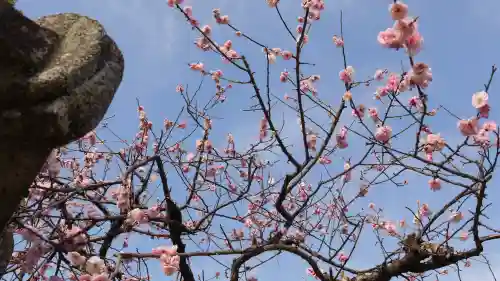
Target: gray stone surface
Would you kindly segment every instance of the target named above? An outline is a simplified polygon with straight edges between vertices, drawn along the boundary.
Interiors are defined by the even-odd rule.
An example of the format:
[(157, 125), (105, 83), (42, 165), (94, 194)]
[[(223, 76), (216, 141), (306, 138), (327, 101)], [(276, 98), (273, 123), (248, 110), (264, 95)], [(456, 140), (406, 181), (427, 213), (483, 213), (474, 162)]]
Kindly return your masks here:
[(3, 229), (16, 209), (22, 197), (26, 196), (30, 185), (40, 170), (52, 149), (64, 145), (81, 137), (96, 127), (104, 116), (122, 79), (124, 64), (122, 53), (98, 22), (87, 17), (71, 13), (52, 15), (33, 21), (24, 16), (4, 0), (0, 0), (0, 78), (0, 146), (0, 229)]

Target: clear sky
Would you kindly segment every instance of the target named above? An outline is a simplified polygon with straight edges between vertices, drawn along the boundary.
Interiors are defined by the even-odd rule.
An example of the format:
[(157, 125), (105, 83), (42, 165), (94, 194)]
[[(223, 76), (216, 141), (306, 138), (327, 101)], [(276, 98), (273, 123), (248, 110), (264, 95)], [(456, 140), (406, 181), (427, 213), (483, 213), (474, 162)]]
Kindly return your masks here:
[[(188, 63), (202, 60), (207, 64), (220, 64), (218, 57), (200, 52), (191, 44), (196, 36), (178, 12), (171, 9), (162, 0), (19, 0), (17, 6), (31, 18), (62, 12), (76, 12), (99, 20), (124, 53), (126, 65), (124, 79), (108, 112), (108, 116), (115, 115), (108, 123), (122, 138), (131, 139), (136, 131), (136, 97), (145, 107), (150, 119), (159, 124), (166, 118), (174, 119), (183, 104), (174, 89), (180, 83), (196, 86), (200, 78), (187, 68)], [(410, 14), (420, 16), (420, 31), (424, 37), (424, 47), (417, 60), (429, 63), (435, 78), (428, 91), (431, 108), (444, 104), (457, 115), (466, 119), (475, 113), (470, 104), (472, 93), (482, 90), (492, 64), (500, 62), (500, 2), (493, 0), (472, 1), (468, 0), (441, 1), (421, 0), (409, 0)], [(320, 95), (333, 103), (343, 95), (342, 85), (338, 80), (338, 71), (343, 68), (340, 54), (331, 41), (332, 36), (339, 33), (339, 15), (341, 8), (344, 13), (344, 27), (348, 64), (354, 66), (357, 77), (369, 77), (380, 67), (399, 72), (401, 60), (407, 63), (404, 53), (382, 48), (376, 41), (377, 33), (392, 25), (387, 9), (390, 0), (326, 0), (326, 10), (310, 35), (311, 45), (306, 47), (306, 60), (317, 64), (310, 74), (320, 74), (322, 78), (318, 85)], [(223, 14), (229, 14), (232, 23), (248, 34), (270, 46), (290, 49), (293, 44), (280, 24), (274, 10), (268, 8), (264, 0), (186, 0), (192, 6), (196, 17), (204, 24), (216, 25), (210, 15), (213, 8), (221, 8)], [(383, 206), (392, 219), (399, 219), (406, 205), (414, 205), (416, 199), (437, 204), (453, 193), (445, 190), (441, 193), (431, 193), (425, 183), (416, 179), (409, 179), (410, 185), (398, 190), (388, 187), (369, 198), (378, 205)], [(225, 117), (223, 135), (229, 130), (238, 139), (246, 140), (250, 143), (256, 140), (258, 132), (255, 116), (240, 113), (252, 93), (248, 90), (229, 92), (226, 112), (218, 112)], [(285, 256), (255, 272), (259, 280), (311, 278), (305, 276), (306, 264), (296, 258)], [(248, 53), (258, 77), (261, 77), (265, 61), (260, 50), (235, 37), (227, 28), (214, 27), (216, 40), (232, 39), (236, 47), (244, 53)], [(456, 129), (456, 120), (444, 114), (431, 124), (452, 144), (460, 141)], [(370, 241), (362, 245), (354, 265), (368, 266), (379, 257), (379, 248), (374, 248)], [(296, 18), (300, 13), (300, 0), (282, 0), (280, 6), (286, 20), (294, 27)], [(475, 264), (461, 274), (464, 281), (490, 280), (490, 276), (481, 265)], [(496, 272), (500, 274), (500, 243), (492, 242), (485, 248)], [(372, 97), (375, 87), (359, 88), (353, 92), (355, 99), (368, 105), (373, 104)], [(490, 103), (493, 108), (491, 118), (500, 121), (500, 115), (496, 109), (499, 99), (496, 95), (498, 83), (494, 82), (490, 94)], [(194, 269), (206, 269), (209, 273), (218, 270), (213, 263), (202, 263), (194, 259)], [(295, 116), (286, 115), (293, 126), (286, 129), (293, 141), (297, 135)], [(495, 202), (500, 193), (495, 189), (495, 178), (488, 193)], [(277, 95), (285, 95), (286, 89), (277, 82), (272, 86)], [(285, 66), (280, 65), (272, 70), (279, 74)], [(141, 250), (148, 250), (143, 241), (134, 241), (141, 244)], [(153, 277), (162, 278), (153, 268)], [(456, 280), (456, 275), (448, 279), (440, 277), (440, 280)], [(492, 207), (490, 215), (500, 210)], [(207, 92), (214, 88), (208, 84)]]

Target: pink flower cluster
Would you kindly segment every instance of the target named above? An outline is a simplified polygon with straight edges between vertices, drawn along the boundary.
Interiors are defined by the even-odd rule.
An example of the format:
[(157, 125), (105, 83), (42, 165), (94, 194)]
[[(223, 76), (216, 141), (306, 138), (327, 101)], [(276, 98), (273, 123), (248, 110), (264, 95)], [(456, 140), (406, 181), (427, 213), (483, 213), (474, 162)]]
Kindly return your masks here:
[(117, 206), (120, 210), (124, 211), (129, 209), (130, 207), (130, 194), (131, 196), (130, 189), (130, 180), (127, 180), (124, 185), (120, 186), (117, 191), (111, 195), (117, 200)]
[(64, 235), (62, 238), (64, 247), (69, 251), (79, 250), (80, 249), (84, 247), (88, 241), (86, 234), (84, 230), (77, 226), (73, 226), (70, 228), (65, 226), (64, 228), (63, 226)]
[(214, 18), (218, 24), (229, 24), (229, 16), (227, 15), (221, 15), (220, 9), (215, 9), (212, 11), (213, 13)]
[(304, 93), (310, 92), (313, 96), (316, 96), (318, 92), (314, 85), (315, 82), (321, 79), (319, 75), (311, 75), (311, 76), (307, 78), (300, 81), (300, 90)]
[(265, 53), (270, 64), (272, 64), (276, 62), (277, 57), (281, 57), (285, 60), (290, 60), (293, 56), (292, 51), (282, 50), (279, 48), (263, 48), (263, 52)]
[(179, 5), (183, 3), (185, 1), (181, 0), (167, 0), (167, 2), (168, 6), (173, 7), (176, 5)]
[(467, 120), (459, 120), (457, 125), (460, 132), (465, 136), (472, 136), (474, 143), (483, 146), (490, 146), (490, 132), (497, 132), (497, 127), (496, 123), (492, 121), (488, 121), (484, 123), (480, 128), (479, 125), (479, 120), (476, 116), (472, 118)]
[(385, 126), (380, 126), (376, 129), (375, 134), (375, 139), (380, 142), (385, 143), (387, 143), (390, 139), (392, 136), (392, 129), (390, 126), (384, 125)]
[(438, 134), (436, 134), (428, 133), (426, 139), (423, 141), (424, 145), (424, 151), (426, 154), (428, 160), (431, 161), (433, 160), (433, 152), (437, 152), (442, 150), (446, 145), (446, 141)]
[(335, 46), (339, 48), (344, 46), (344, 42), (342, 38), (335, 35), (335, 36), (332, 37), (332, 40), (335, 45)]
[(341, 81), (348, 84), (352, 83), (354, 78), (354, 74), (355, 72), (353, 67), (351, 66), (347, 66), (347, 68), (339, 72), (339, 77)]
[(472, 98), (472, 106), (478, 110), (477, 116), (466, 120), (464, 119), (458, 121), (457, 125), (458, 129), (463, 136), (472, 137), (474, 143), (480, 145), (484, 147), (490, 146), (490, 132), (497, 132), (497, 124), (492, 121), (485, 121), (481, 127), (479, 125), (479, 118), (488, 118), (490, 109), (488, 102), (488, 93), (484, 91), (473, 93)]
[(441, 189), (441, 182), (439, 178), (433, 178), (428, 181), (429, 186), (432, 191), (437, 191)]
[(378, 38), (379, 43), (388, 48), (392, 48), (396, 49), (405, 48), (410, 55), (416, 55), (420, 50), (423, 42), (423, 38), (418, 31), (417, 20), (418, 19), (408, 18), (408, 6), (399, 1), (388, 6), (392, 18), (395, 22), (393, 27), (379, 33)]
[(364, 105), (362, 104), (361, 103), (358, 107), (353, 109), (352, 111), (352, 115), (355, 117), (360, 118), (358, 119), (363, 119), (365, 115), (365, 109), (366, 109)]
[(309, 9), (309, 19), (314, 20), (319, 20), (320, 18), (321, 11), (324, 10), (325, 6), (324, 0), (305, 0), (307, 1), (303, 1), (302, 7), (305, 9)]
[(180, 258), (177, 254), (177, 246), (173, 246), (169, 247), (165, 246), (161, 246), (154, 249), (153, 249), (152, 253), (156, 255), (160, 255), (160, 261), (162, 265), (162, 269), (165, 275), (170, 276), (172, 275), (179, 270), (179, 266)]
[(414, 64), (409, 72), (405, 77), (405, 81), (410, 87), (415, 86), (419, 86), (423, 88), (426, 88), (432, 80), (432, 74), (431, 70), (427, 64), (419, 62)]
[(160, 216), (160, 207), (157, 205), (155, 205), (150, 208), (146, 210), (141, 210), (143, 209), (136, 208), (130, 211), (127, 216), (127, 222), (130, 224), (143, 224), (148, 223), (150, 218), (155, 218)]
[(225, 55), (225, 56), (222, 57), (223, 62), (229, 62), (227, 58), (231, 59), (235, 59), (239, 58), (239, 54), (233, 49), (233, 45), (231, 40), (227, 40), (222, 46), (219, 46), (219, 51)]
[(473, 107), (477, 109), (480, 117), (484, 118), (488, 118), (490, 109), (490, 107), (488, 103), (488, 93), (484, 91), (483, 91), (473, 94), (472, 99), (472, 103)]
[(103, 260), (96, 256), (90, 257), (85, 263), (85, 258), (81, 256), (77, 253), (69, 253), (68, 258), (73, 265), (79, 266), (85, 264), (85, 270), (88, 274), (81, 275), (78, 279), (78, 281), (108, 281), (110, 280), (108, 276), (108, 270)]

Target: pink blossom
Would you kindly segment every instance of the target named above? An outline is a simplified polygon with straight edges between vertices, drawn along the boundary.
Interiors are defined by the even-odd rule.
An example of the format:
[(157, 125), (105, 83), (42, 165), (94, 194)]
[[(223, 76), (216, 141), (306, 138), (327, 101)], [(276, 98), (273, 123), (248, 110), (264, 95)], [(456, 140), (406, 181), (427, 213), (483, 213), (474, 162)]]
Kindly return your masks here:
[(340, 47), (344, 46), (344, 42), (343, 39), (337, 36), (333, 36), (332, 41), (333, 39), (333, 41), (336, 46), (336, 47)]
[(276, 7), (280, 0), (267, 0), (267, 3), (269, 7), (274, 8)]
[(479, 109), (487, 105), (488, 105), (488, 95), (486, 92), (482, 91), (480, 92), (474, 93), (472, 97), (472, 105), (477, 109)]
[(208, 36), (209, 35), (211, 34), (212, 29), (210, 25), (206, 25), (202, 27), (201, 30), (203, 34)]
[(344, 172), (345, 172), (343, 176), (343, 180), (344, 182), (348, 182), (350, 181), (352, 177), (352, 173), (351, 166), (349, 162), (346, 162), (344, 165)]
[(283, 51), (281, 54), (283, 59), (286, 60), (287, 60), (291, 59), (293, 55), (292, 52), (288, 51)]
[(469, 234), (466, 232), (462, 232), (459, 237), (460, 240), (462, 241), (466, 241), (468, 238)]
[(441, 151), (446, 145), (446, 143), (444, 139), (438, 134), (428, 134), (426, 140), (426, 144), (425, 148), (424, 148), (426, 152), (430, 153), (436, 151)]
[(79, 266), (85, 264), (86, 260), (86, 258), (77, 252), (70, 252), (67, 254), (67, 258), (73, 266)]
[(410, 55), (414, 55), (420, 51), (423, 39), (417, 29), (417, 23), (415, 19), (405, 18), (407, 14), (407, 6), (399, 2), (391, 5), (390, 8), (391, 14), (393, 18), (397, 18), (393, 27), (380, 32), (377, 39), (378, 39), (379, 43), (385, 47), (397, 49), (404, 47)]
[(350, 258), (342, 252), (340, 253), (338, 258), (341, 263), (344, 263)]
[(129, 208), (130, 202), (129, 198), (130, 192), (129, 188), (125, 186), (121, 186), (118, 190), (117, 195), (117, 207), (121, 210), (125, 210)]
[(427, 217), (431, 215), (432, 213), (428, 205), (428, 204), (423, 203), (425, 204), (422, 204), (419, 210), (419, 214), (424, 217)]
[(489, 136), (488, 132), (484, 130), (480, 130), (477, 134), (472, 136), (474, 143), (483, 146), (488, 146), (490, 145)]
[(388, 28), (384, 31), (379, 32), (377, 39), (380, 44), (385, 47), (398, 49), (402, 47), (404, 43), (404, 39), (401, 32), (393, 28)]
[(405, 45), (409, 54), (413, 56), (419, 53), (420, 50), (424, 41), (423, 38), (419, 32), (415, 32), (405, 40)]
[(381, 69), (377, 69), (375, 72), (374, 77), (374, 79), (378, 81), (382, 81), (384, 78), (385, 71)]
[(371, 119), (375, 122), (378, 122), (379, 121), (378, 110), (375, 108), (369, 108), (368, 111), (369, 114)]
[(397, 229), (395, 224), (391, 222), (386, 221), (388, 222), (383, 222), (383, 226), (386, 231), (391, 235), (396, 235), (397, 233)]
[(263, 48), (263, 51), (266, 55), (269, 63), (272, 64), (276, 62), (277, 56), (278, 55), (281, 53), (281, 50), (277, 48), (270, 49), (266, 48)]
[(188, 17), (192, 17), (192, 7), (190, 6), (185, 6), (183, 9), (183, 10), (187, 15)]
[(437, 191), (441, 189), (441, 183), (439, 179), (437, 178), (433, 178), (428, 181), (429, 186), (432, 191)]
[(211, 72), (212, 78), (214, 81), (219, 82), (221, 77), (223, 76), (223, 72), (220, 70), (216, 70)]
[(479, 109), (479, 113), (480, 117), (484, 118), (488, 118), (489, 116), (490, 107), (488, 104), (480, 108)]
[(399, 221), (399, 225), (401, 228), (405, 228), (406, 226), (406, 221), (403, 219)]
[(392, 129), (391, 127), (386, 125), (387, 126), (382, 126), (377, 128), (375, 134), (375, 138), (376, 140), (384, 143), (388, 142), (392, 135)]
[(224, 42), (222, 49), (225, 51), (231, 50), (232, 46), (232, 41), (230, 40), (228, 40)]
[(419, 110), (421, 110), (423, 107), (423, 103), (419, 96), (414, 96), (409, 99), (408, 104), (411, 107), (415, 107)]
[(429, 161), (433, 161), (433, 156), (432, 152), (426, 152), (426, 159)]
[(339, 76), (340, 80), (346, 83), (352, 83), (353, 81), (354, 72), (354, 68), (351, 66), (347, 66), (347, 68), (339, 72)]
[[(253, 222), (251, 218), (246, 218), (244, 222), (245, 227), (250, 228), (253, 224)], [(249, 209), (252, 210), (252, 209), (256, 209), (257, 205), (256, 207), (253, 203), (251, 207), (249, 205)]]
[(377, 96), (382, 97), (388, 95), (391, 90), (389, 87), (379, 87), (378, 89), (377, 87), (376, 94)]
[(157, 218), (160, 214), (160, 207), (157, 205), (153, 205), (155, 206), (150, 207), (146, 212), (147, 217), (150, 218)]
[(288, 78), (289, 73), (285, 71), (286, 72), (281, 72), (280, 75), (280, 81), (282, 82), (286, 82)]
[(464, 216), (461, 212), (457, 211), (454, 212), (453, 211), (450, 217), (450, 221), (458, 223), (459, 222), (464, 218)]
[(325, 164), (330, 164), (332, 163), (332, 159), (331, 161), (328, 157), (325, 156), (323, 156), (319, 158), (319, 163), (322, 164), (327, 165)]
[(314, 151), (316, 150), (317, 138), (318, 137), (314, 134), (309, 134), (307, 137), (307, 142), (308, 148)]
[(186, 156), (186, 161), (189, 162), (193, 161), (193, 160), (195, 156), (195, 154), (191, 152), (189, 152)]
[(348, 147), (347, 138), (347, 133), (348, 131), (346, 127), (342, 127), (340, 133), (336, 135), (337, 146), (341, 149), (344, 149)]
[(396, 73), (391, 73), (388, 78), (385, 88), (386, 93), (380, 93), (381, 96), (387, 95), (389, 91), (395, 93), (399, 91), (401, 91), (400, 86), (400, 79), (399, 75), (395, 74)]
[(177, 254), (177, 246), (175, 245), (171, 246), (160, 246), (152, 250), (152, 253), (158, 255), (164, 255), (173, 256)]
[(394, 3), (389, 6), (389, 10), (391, 14), (392, 19), (395, 20), (401, 20), (405, 18), (407, 16), (408, 12), (408, 6), (399, 1)]
[(138, 208), (135, 208), (128, 213), (128, 220), (132, 223), (136, 223), (140, 224), (147, 223), (148, 221), (148, 217), (145, 211)]
[(302, 25), (298, 25), (296, 28), (296, 32), (300, 34), (300, 32), (301, 34), (303, 30), (303, 26)]
[(483, 124), (482, 129), (486, 131), (491, 131), (496, 132), (497, 130), (497, 124), (493, 121), (488, 121)]
[(72, 226), (71, 229), (67, 228), (65, 232), (65, 245), (68, 250), (72, 250), (81, 248), (86, 242), (87, 244), (87, 237), (86, 237), (84, 232), (81, 228), (76, 226)]
[(85, 268), (88, 273), (92, 275), (95, 275), (107, 272), (107, 269), (105, 264), (103, 260), (100, 258), (96, 256), (92, 256), (87, 260)]
[(308, 18), (312, 20), (319, 20), (320, 18), (320, 10), (311, 8), (309, 11), (309, 14)]
[(176, 255), (175, 256), (165, 255), (161, 255), (160, 260), (162, 264), (162, 268), (165, 275), (170, 276), (180, 269), (179, 268), (180, 257)]
[(318, 81), (320, 78), (320, 76), (318, 75), (313, 75), (304, 80), (300, 81), (300, 90), (303, 92), (309, 92), (313, 95), (316, 96), (317, 94), (317, 90), (314, 86), (314, 82)]
[(472, 119), (464, 120), (460, 120), (458, 123), (458, 128), (462, 134), (462, 135), (467, 136), (471, 136), (477, 134), (478, 130), (478, 119), (476, 118), (470, 118)]
[(355, 117), (357, 117), (361, 119), (364, 117), (365, 113), (365, 106), (361, 104), (362, 105), (360, 105), (356, 108), (352, 110), (352, 115)]
[(195, 63), (189, 64), (190, 69), (197, 71), (204, 71), (204, 64), (200, 62), (199, 63)]
[(210, 152), (212, 149), (213, 148), (212, 143), (210, 140), (196, 140), (196, 147), (198, 151), (201, 151)]
[(411, 86), (412, 85), (416, 85), (424, 88), (428, 86), (429, 82), (433, 81), (432, 80), (432, 74), (431, 70), (427, 64), (423, 63), (415, 63), (409, 73), (408, 73)]
[(218, 24), (228, 24), (229, 22), (229, 16), (227, 15), (221, 15), (220, 9), (213, 9), (213, 14), (214, 18)]
[(176, 92), (181, 93), (185, 92), (184, 91), (184, 89), (183, 85), (177, 85), (176, 88)]
[(406, 18), (399, 20), (395, 21), (394, 25), (393, 26), (394, 29), (399, 31), (402, 35), (404, 40), (402, 41), (406, 41), (407, 38), (413, 34), (418, 31), (418, 25), (415, 19), (411, 18)]

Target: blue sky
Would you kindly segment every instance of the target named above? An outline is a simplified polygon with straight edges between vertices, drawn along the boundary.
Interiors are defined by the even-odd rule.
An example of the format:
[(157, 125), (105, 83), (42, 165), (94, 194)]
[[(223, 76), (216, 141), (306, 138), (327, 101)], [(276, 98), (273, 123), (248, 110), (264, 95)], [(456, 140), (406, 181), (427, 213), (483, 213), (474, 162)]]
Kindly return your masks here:
[[(218, 57), (202, 53), (193, 46), (192, 42), (197, 35), (186, 24), (180, 13), (169, 8), (163, 0), (75, 0), (71, 1), (55, 0), (19, 0), (18, 7), (32, 18), (60, 12), (76, 12), (99, 20), (123, 51), (126, 63), (124, 79), (107, 115), (115, 115), (108, 125), (123, 138), (131, 139), (137, 130), (136, 97), (145, 106), (149, 118), (160, 125), (164, 118), (174, 119), (183, 104), (175, 91), (175, 86), (180, 83), (196, 86), (200, 77), (187, 68), (187, 63), (201, 60), (212, 69), (220, 67), (227, 75), (242, 75), (221, 64)], [(431, 108), (442, 104), (452, 109), (456, 115), (467, 118), (475, 114), (470, 103), (472, 93), (481, 90), (488, 77), (491, 65), (500, 62), (500, 20), (495, 11), (500, 11), (500, 4), (495, 0), (485, 0), (478, 2), (462, 0), (446, 1), (407, 1), (411, 14), (420, 16), (420, 30), (424, 38), (424, 49), (416, 58), (429, 64), (433, 71), (434, 80), (428, 91)], [(376, 41), (377, 33), (392, 25), (387, 9), (390, 0), (327, 1), (322, 19), (314, 25), (305, 54), (306, 60), (318, 64), (315, 68), (308, 69), (309, 74), (321, 74), (322, 80), (317, 84), (320, 95), (334, 106), (343, 93), (342, 86), (337, 77), (342, 65), (340, 53), (331, 42), (332, 35), (339, 33), (339, 15), (341, 8), (344, 13), (344, 29), (348, 64), (354, 66), (358, 78), (371, 76), (378, 67), (399, 71), (401, 59), (407, 64), (404, 53), (382, 48)], [(261, 50), (234, 36), (227, 28), (215, 26), (210, 14), (213, 8), (221, 8), (223, 14), (229, 14), (232, 23), (256, 39), (272, 47), (292, 49), (293, 44), (280, 24), (274, 10), (268, 8), (264, 0), (186, 0), (187, 4), (193, 5), (194, 15), (204, 24), (208, 23), (214, 26), (214, 38), (218, 41), (232, 39), (235, 47), (248, 56), (261, 82), (265, 63)], [(231, 131), (238, 141), (250, 143), (256, 141), (258, 115), (240, 112), (248, 104), (251, 93), (248, 88), (235, 88), (228, 96), (226, 107), (215, 113), (226, 119), (215, 124), (215, 132), (222, 136)], [(399, 219), (406, 205), (414, 205), (416, 199), (437, 204), (454, 192), (445, 190), (440, 193), (429, 193), (425, 182), (410, 178), (410, 185), (397, 190), (393, 187), (383, 187), (362, 203), (374, 202), (383, 207), (392, 219)], [(269, 280), (278, 277), (294, 280), (305, 277), (306, 264), (296, 258), (285, 256), (255, 272), (259, 280)], [(454, 119), (440, 112), (439, 118), (432, 123), (433, 128), (442, 133), (452, 144), (459, 141)], [(363, 245), (353, 265), (367, 266), (378, 260), (379, 254), (368, 241)], [(295, 18), (300, 14), (300, 0), (282, 0), (281, 10), (292, 28), (296, 26)], [(475, 265), (462, 273), (463, 281), (490, 280), (483, 267)], [(359, 88), (353, 92), (355, 100), (371, 106), (374, 87)], [(299, 139), (294, 115), (283, 111), (288, 124), (285, 130), (292, 142)], [(289, 66), (280, 63), (272, 67), (276, 82), (272, 84), (274, 93), (281, 96), (289, 90), (277, 82), (280, 71)], [(500, 249), (493, 241), (486, 249), (496, 271), (500, 273), (500, 258), (495, 252)], [(491, 119), (499, 120), (500, 114), (495, 110), (497, 86), (495, 81), (489, 95), (493, 109)], [(195, 258), (194, 267), (212, 272), (218, 270), (213, 263), (201, 265)], [(212, 94), (213, 85), (207, 82), (205, 86), (206, 95)], [(500, 195), (493, 186), (490, 190), (490, 199)]]

